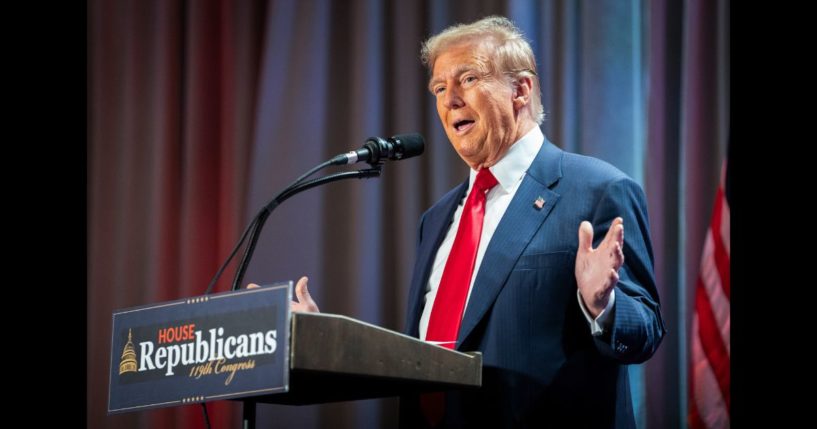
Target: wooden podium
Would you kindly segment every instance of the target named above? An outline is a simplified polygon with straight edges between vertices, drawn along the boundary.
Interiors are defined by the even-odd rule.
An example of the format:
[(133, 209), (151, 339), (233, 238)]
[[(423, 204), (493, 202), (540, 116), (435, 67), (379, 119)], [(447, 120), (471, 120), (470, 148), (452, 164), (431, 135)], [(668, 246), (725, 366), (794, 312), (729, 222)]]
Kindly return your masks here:
[(415, 393), (480, 387), (482, 380), (482, 356), (480, 352), (464, 353), (433, 345), (412, 337), (341, 315), (317, 313), (293, 313), (291, 319), (289, 392), (240, 399), (244, 401), (243, 428), (255, 429), (255, 404), (259, 402), (298, 405), (367, 399)]
[(313, 313), (293, 313), (291, 325), (290, 364), (290, 384), (288, 392), (253, 398), (258, 402), (300, 405), (394, 396), (406, 393), (481, 387), (482, 357), (480, 353), (463, 353), (429, 344), (418, 339), (340, 315)]

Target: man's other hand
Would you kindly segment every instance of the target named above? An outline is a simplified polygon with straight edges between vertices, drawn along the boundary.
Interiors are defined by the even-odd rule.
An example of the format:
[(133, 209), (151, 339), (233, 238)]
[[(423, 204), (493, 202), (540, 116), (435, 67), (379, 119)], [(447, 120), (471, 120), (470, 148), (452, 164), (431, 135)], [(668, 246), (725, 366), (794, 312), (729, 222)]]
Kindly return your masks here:
[[(291, 301), (290, 306), (290, 310), (293, 312), (320, 312), (320, 311), (317, 305), (314, 301), (309, 293), (307, 285), (309, 277), (303, 276), (298, 281), (295, 287), (295, 293), (298, 301)], [(257, 288), (260, 286), (254, 283), (250, 283), (247, 287), (249, 289)]]

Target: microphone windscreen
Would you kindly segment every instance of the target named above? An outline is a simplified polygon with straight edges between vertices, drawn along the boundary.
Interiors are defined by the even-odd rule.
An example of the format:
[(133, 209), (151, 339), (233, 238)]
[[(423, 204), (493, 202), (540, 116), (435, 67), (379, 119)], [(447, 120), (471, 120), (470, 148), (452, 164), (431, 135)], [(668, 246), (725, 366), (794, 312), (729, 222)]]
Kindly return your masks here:
[(409, 133), (405, 134), (400, 134), (396, 135), (391, 138), (400, 149), (399, 151), (402, 155), (401, 159), (409, 158), (415, 156), (421, 155), (424, 151), (424, 138), (418, 133)]

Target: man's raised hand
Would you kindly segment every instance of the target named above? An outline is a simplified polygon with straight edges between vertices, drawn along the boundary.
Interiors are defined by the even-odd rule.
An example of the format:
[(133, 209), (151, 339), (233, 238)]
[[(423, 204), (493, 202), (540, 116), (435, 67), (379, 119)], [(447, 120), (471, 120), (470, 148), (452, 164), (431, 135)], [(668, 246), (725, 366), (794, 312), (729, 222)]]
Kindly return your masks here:
[(624, 262), (623, 247), (623, 221), (622, 217), (617, 217), (613, 221), (604, 239), (596, 249), (592, 249), (593, 239), (593, 228), (589, 222), (584, 221), (580, 224), (579, 233), (579, 242), (575, 268), (575, 276), (584, 304), (593, 317), (597, 317), (606, 306), (613, 288), (619, 280), (618, 271)]

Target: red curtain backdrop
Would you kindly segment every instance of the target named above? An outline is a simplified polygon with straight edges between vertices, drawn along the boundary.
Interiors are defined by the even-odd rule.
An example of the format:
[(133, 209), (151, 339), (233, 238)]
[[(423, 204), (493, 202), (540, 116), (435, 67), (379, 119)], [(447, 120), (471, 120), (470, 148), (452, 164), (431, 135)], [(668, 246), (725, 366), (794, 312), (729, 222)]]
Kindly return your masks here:
[[(88, 11), (89, 71), (88, 234), (89, 285), (87, 331), (89, 346), (87, 364), (88, 385), (87, 400), (88, 420), (90, 427), (202, 427), (202, 410), (196, 406), (106, 417), (107, 379), (110, 315), (114, 309), (201, 294), (244, 227), (244, 205), (258, 75), (258, 65), (265, 2), (243, 2), (195, 1), (195, 8), (182, 1), (90, 1)], [(209, 404), (213, 427), (238, 427), (236, 406), (228, 401)], [(225, 290), (225, 282), (221, 282), (218, 290)]]

